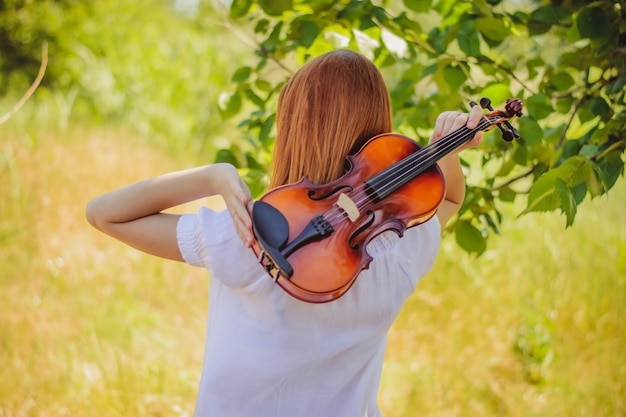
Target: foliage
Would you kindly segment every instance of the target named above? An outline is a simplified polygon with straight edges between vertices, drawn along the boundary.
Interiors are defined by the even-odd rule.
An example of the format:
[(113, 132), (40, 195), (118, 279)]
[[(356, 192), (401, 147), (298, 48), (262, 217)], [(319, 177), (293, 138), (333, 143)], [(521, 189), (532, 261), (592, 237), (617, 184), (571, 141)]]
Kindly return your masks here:
[[(15, 89), (21, 95), (36, 76), (44, 40), (50, 44), (50, 63), (37, 97), (59, 107), (59, 125), (67, 125), (69, 119), (101, 123), (122, 122), (173, 150), (217, 148), (217, 158), (238, 165), (256, 195), (263, 191), (274, 138), (275, 98), (286, 78), (309, 57), (337, 48), (354, 48), (371, 58), (385, 73), (395, 110), (395, 130), (424, 143), (439, 112), (467, 108), (467, 103), (487, 95), (497, 109), (509, 97), (520, 97), (525, 103), (525, 115), (515, 122), (523, 137), (515, 143), (504, 143), (497, 133), (488, 135), (481, 149), (463, 154), (463, 162), (470, 176), (467, 196), (458, 218), (449, 226), (460, 246), (473, 253), (485, 251), (487, 237), (500, 229), (505, 203), (526, 204), (519, 212), (562, 210), (567, 227), (574, 222), (578, 207), (587, 195), (594, 197), (609, 191), (623, 171), (626, 68), (626, 12), (622, 3), (615, 1), (582, 2), (577, 0), (504, 2), (496, 0), (465, 2), (450, 0), (328, 0), (232, 1), (228, 12), (239, 32), (247, 33), (257, 47), (253, 60), (242, 66), (246, 50), (219, 50), (232, 36), (216, 13), (216, 2), (155, 0), (89, 2), (77, 0), (1, 0), (0, 9), (0, 95)], [(243, 140), (221, 138), (225, 119), (239, 122)], [(197, 6), (182, 11), (176, 7), (185, 4)], [(229, 86), (218, 96), (222, 84)]]
[[(220, 86), (226, 82), (228, 68), (238, 65), (233, 54), (225, 56), (218, 53), (220, 44), (231, 35), (217, 24), (197, 25), (167, 0), (142, 0), (127, 2), (116, 0), (99, 1), (61, 0), (2, 0), (0, 4), (0, 41), (3, 46), (0, 52), (0, 94), (6, 95), (8, 90), (23, 92), (36, 76), (41, 58), (42, 42), (49, 42), (50, 63), (37, 96), (49, 106), (56, 105), (66, 110), (58, 123), (66, 126), (71, 118), (82, 123), (119, 123), (130, 125), (144, 136), (173, 150), (200, 148), (224, 124), (215, 107)], [(204, 4), (203, 12), (210, 15), (212, 7)]]
[(462, 2), (451, 0), (405, 0), (401, 2), (360, 0), (273, 1), (233, 0), (229, 15), (249, 32), (257, 44), (255, 65), (242, 67), (233, 73), (231, 88), (222, 95), (219, 106), (226, 119), (247, 113), (240, 125), (251, 145), (243, 149), (237, 145), (220, 151), (219, 159), (233, 162), (251, 174), (249, 181), (257, 191), (262, 189), (264, 172), (272, 148), (275, 99), (281, 86), (294, 68), (310, 57), (338, 48), (352, 48), (371, 58), (384, 72), (387, 78), (395, 111), (395, 129), (424, 143), (439, 112), (464, 108), (468, 102), (486, 96), (492, 99), (495, 107), (511, 96), (525, 101), (525, 116), (517, 121), (522, 138), (514, 144), (505, 143), (495, 134), (489, 134), (478, 152), (464, 154), (463, 162), (470, 173), (466, 199), (458, 217), (449, 229), (456, 233), (457, 242), (469, 252), (480, 253), (485, 250), (488, 234), (500, 231), (503, 203), (526, 200), (523, 212), (560, 210), (565, 214), (567, 227), (574, 223), (577, 207), (587, 195), (593, 197), (606, 193), (624, 171), (626, 116), (624, 87), (626, 83), (626, 11), (619, 1), (552, 1), (504, 2), (497, 0)]

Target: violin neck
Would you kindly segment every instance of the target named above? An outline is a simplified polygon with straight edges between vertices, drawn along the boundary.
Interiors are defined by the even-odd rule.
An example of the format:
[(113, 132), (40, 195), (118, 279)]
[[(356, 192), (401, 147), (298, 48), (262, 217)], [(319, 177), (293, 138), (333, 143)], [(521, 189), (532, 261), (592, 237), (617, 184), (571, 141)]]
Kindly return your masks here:
[(366, 181), (373, 199), (377, 201), (384, 199), (431, 167), (438, 161), (447, 155), (453, 152), (474, 137), (478, 132), (487, 130), (494, 125), (488, 120), (483, 118), (475, 129), (470, 129), (463, 127), (428, 145), (422, 148), (377, 174)]

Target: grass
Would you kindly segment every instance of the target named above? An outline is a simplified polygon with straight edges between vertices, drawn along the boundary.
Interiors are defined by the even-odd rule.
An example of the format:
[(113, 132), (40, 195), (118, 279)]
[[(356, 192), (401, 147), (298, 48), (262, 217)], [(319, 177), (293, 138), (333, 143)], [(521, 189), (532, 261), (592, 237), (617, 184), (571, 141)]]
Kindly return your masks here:
[[(136, 179), (192, 165), (198, 160), (169, 156), (118, 130), (31, 131), (6, 124), (0, 132), (0, 306), (0, 416), (192, 416), (202, 357), (208, 283), (204, 271), (140, 254), (91, 229), (84, 220), (84, 206), (92, 196)], [(555, 214), (530, 215), (507, 223), (486, 254), (477, 259), (459, 251), (448, 237), (434, 270), (420, 284), (391, 331), (380, 400), (385, 416), (583, 416), (616, 417), (626, 416), (626, 324), (626, 227), (622, 210), (626, 197), (623, 179), (608, 197), (584, 203), (573, 227), (564, 231), (564, 219)]]

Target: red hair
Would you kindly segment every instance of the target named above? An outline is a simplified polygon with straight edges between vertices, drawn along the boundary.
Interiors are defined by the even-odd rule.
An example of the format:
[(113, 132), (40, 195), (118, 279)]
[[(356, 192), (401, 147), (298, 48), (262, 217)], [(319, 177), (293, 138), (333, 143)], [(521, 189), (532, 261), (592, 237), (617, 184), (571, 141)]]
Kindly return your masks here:
[(289, 80), (280, 93), (277, 110), (277, 134), (270, 176), (270, 188), (298, 181), (305, 176), (314, 184), (325, 184), (338, 178), (345, 172), (345, 158), (349, 152), (373, 136), (391, 131), (392, 126), (389, 94), (381, 74), (371, 61), (356, 52), (340, 49), (317, 57), (304, 66)]

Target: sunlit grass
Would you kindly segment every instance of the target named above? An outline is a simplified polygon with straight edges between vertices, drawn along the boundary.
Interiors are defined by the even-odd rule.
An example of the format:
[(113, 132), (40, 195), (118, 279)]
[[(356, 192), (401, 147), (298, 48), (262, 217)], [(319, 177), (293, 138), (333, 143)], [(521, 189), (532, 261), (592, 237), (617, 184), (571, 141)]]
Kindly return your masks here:
[(564, 230), (565, 219), (554, 213), (529, 215), (506, 223), (501, 237), (490, 242), (491, 250), (478, 259), (461, 252), (448, 239), (433, 271), (419, 286), (392, 332), (385, 370), (382, 399), (391, 416), (466, 416), (626, 416), (626, 225), (622, 208), (626, 202), (626, 190), (623, 178), (608, 198), (601, 197), (582, 205), (574, 227)]
[[(143, 255), (91, 229), (84, 220), (84, 206), (92, 196), (133, 180), (198, 163), (197, 159), (174, 158), (114, 130), (30, 132), (10, 128), (0, 132), (0, 306), (0, 416), (191, 416), (201, 367), (208, 285), (206, 274), (201, 270)], [(538, 214), (508, 222), (485, 255), (477, 259), (459, 251), (448, 238), (434, 270), (420, 285), (391, 332), (380, 401), (387, 416), (588, 416), (617, 417), (626, 415), (626, 325), (626, 226), (622, 209), (626, 199), (623, 179), (610, 195), (584, 204), (573, 227), (564, 231), (564, 219), (556, 214)]]
[(74, 132), (69, 136), (50, 136), (40, 132), (36, 146), (30, 146), (25, 138), (3, 136), (2, 191), (0, 233), (2, 274), (0, 280), (0, 364), (0, 408), (2, 416), (121, 415), (188, 415), (192, 412), (202, 352), (207, 284), (205, 274), (184, 265), (152, 258), (126, 247), (91, 229), (84, 219), (84, 208), (89, 199), (101, 192), (142, 177), (181, 167), (184, 163), (132, 142), (132, 138), (113, 132)]

